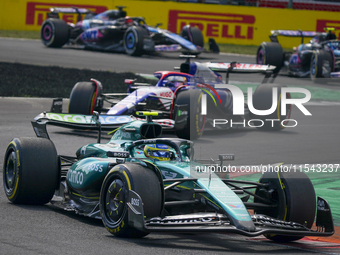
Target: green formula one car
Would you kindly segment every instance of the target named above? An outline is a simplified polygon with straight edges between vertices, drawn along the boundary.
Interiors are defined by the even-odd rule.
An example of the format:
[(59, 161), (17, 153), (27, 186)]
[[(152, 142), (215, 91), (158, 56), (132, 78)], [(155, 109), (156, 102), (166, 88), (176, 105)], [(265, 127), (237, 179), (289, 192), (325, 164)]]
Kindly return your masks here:
[[(101, 219), (107, 230), (115, 236), (124, 237), (142, 237), (152, 232), (202, 232), (235, 233), (247, 236), (264, 235), (271, 240), (287, 242), (297, 240), (305, 236), (331, 236), (334, 232), (333, 221), (329, 205), (324, 199), (315, 197), (314, 189), (310, 180), (303, 172), (284, 172), (279, 164), (271, 166), (269, 171), (265, 171), (258, 182), (240, 181), (233, 179), (221, 179), (211, 171), (205, 171), (210, 168), (194, 159), (194, 149), (192, 141), (176, 138), (160, 138), (163, 128), (158, 124), (153, 122), (149, 116), (144, 120), (135, 120), (121, 126), (107, 143), (93, 143), (85, 145), (78, 149), (75, 157), (58, 155), (54, 144), (48, 137), (46, 126), (51, 120), (41, 114), (32, 123), (37, 136), (33, 138), (15, 138), (9, 143), (4, 157), (3, 176), (5, 194), (11, 202), (17, 204), (50, 204), (86, 216)], [(82, 116), (89, 122), (77, 125), (100, 130), (99, 114), (95, 112), (93, 116)], [(227, 160), (233, 160), (232, 154), (219, 155), (220, 166)], [(69, 118), (58, 121), (75, 128), (74, 123), (68, 123)], [(316, 215), (316, 230), (311, 229)], [(155, 113), (142, 113), (148, 115)]]

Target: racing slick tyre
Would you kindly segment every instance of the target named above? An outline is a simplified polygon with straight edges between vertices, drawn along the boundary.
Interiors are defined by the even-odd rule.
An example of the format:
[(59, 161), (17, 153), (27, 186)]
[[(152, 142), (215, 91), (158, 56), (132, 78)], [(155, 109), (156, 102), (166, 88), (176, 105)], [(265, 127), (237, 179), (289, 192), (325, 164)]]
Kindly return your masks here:
[(132, 26), (127, 29), (124, 35), (124, 45), (125, 51), (128, 55), (137, 56), (141, 56), (144, 52), (143, 48), (144, 44), (144, 39), (145, 37), (149, 37), (148, 31), (143, 27), (139, 26)]
[(42, 23), (41, 30), (41, 39), (44, 45), (48, 47), (58, 48), (61, 47), (68, 42), (70, 33), (67, 23), (63, 20), (55, 18), (50, 18), (46, 20)]
[(52, 141), (44, 138), (28, 137), (22, 138), (14, 138), (9, 144), (5, 153), (3, 169), (3, 181), (5, 193), (7, 197), (12, 203), (21, 204), (42, 205), (47, 203), (51, 200), (58, 185), (59, 177), (59, 163), (56, 149)]
[(128, 237), (139, 238), (147, 235), (149, 232), (144, 232), (129, 226), (128, 221), (128, 197), (129, 190), (133, 190), (142, 198), (144, 214), (145, 218), (160, 217), (163, 206), (162, 191), (163, 187), (155, 172), (152, 170), (146, 167), (136, 163), (128, 163), (115, 166), (106, 176), (102, 185), (100, 195), (100, 212), (103, 223), (107, 230), (114, 235), (120, 237)]
[(68, 112), (72, 114), (79, 114), (90, 115), (92, 114), (96, 104), (97, 96), (96, 90), (96, 86), (94, 82), (77, 82), (71, 91), (69, 103), (69, 108)]
[[(277, 131), (284, 129), (287, 124), (291, 114), (291, 104), (286, 104), (286, 114), (284, 115), (281, 114), (281, 98), (282, 94), (281, 90), (285, 85), (274, 84), (270, 84), (266, 83), (267, 84), (262, 84), (258, 86), (253, 95), (252, 100), (253, 107), (257, 110), (268, 110), (276, 106), (276, 110), (272, 113), (268, 115), (257, 115), (252, 113), (252, 109), (249, 109), (250, 113), (250, 118), (257, 120), (253, 122), (253, 126), (260, 130)], [(277, 98), (276, 104), (273, 104), (273, 88), (277, 88)], [(286, 98), (291, 98), (290, 93), (286, 93)], [(250, 106), (248, 104), (248, 109)]]
[(191, 42), (195, 45), (203, 48), (204, 44), (204, 40), (203, 35), (201, 31), (198, 27), (187, 25), (185, 26), (184, 26), (180, 34), (180, 36), (187, 40)]
[(333, 69), (333, 60), (332, 53), (323, 49), (319, 49), (312, 55), (311, 59), (310, 72), (311, 80), (316, 81), (318, 77), (319, 78), (326, 78), (330, 77), (330, 73)]
[[(281, 220), (295, 222), (304, 225), (310, 229), (314, 222), (316, 207), (316, 200), (315, 191), (312, 183), (308, 177), (304, 172), (280, 170), (280, 165), (276, 170), (265, 172), (258, 182), (267, 184), (266, 188), (260, 188), (256, 189), (255, 194), (261, 197), (271, 200), (273, 204), (277, 205), (274, 209), (273, 207), (253, 210), (257, 214), (262, 214)], [(265, 234), (266, 238), (278, 242), (288, 242), (301, 239), (304, 236), (295, 236), (272, 234)], [(261, 199), (255, 197), (253, 202), (262, 202)], [(285, 166), (281, 165), (283, 170)]]
[(257, 52), (256, 61), (257, 64), (266, 65), (272, 65), (277, 67), (274, 69), (274, 73), (278, 73), (283, 65), (284, 59), (284, 53), (282, 47), (279, 43), (275, 42), (262, 42), (258, 48)]
[(193, 140), (197, 139), (202, 136), (205, 124), (206, 116), (201, 114), (201, 102), (203, 93), (197, 89), (190, 89), (179, 92), (175, 101), (175, 109), (174, 113), (175, 127), (175, 132), (177, 137), (189, 140)]

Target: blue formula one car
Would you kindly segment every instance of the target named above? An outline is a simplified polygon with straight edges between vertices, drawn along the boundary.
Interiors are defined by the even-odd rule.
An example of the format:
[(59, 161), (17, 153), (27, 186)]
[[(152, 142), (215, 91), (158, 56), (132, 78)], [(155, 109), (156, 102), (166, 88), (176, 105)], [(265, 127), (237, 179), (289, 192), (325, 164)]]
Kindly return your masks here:
[[(272, 166), (265, 171), (258, 182), (239, 181), (234, 179), (219, 179), (215, 173), (205, 170), (206, 166), (193, 159), (194, 155), (193, 143), (189, 140), (160, 138), (163, 128), (150, 120), (136, 120), (121, 126), (107, 143), (93, 143), (84, 145), (76, 151), (76, 157), (72, 156), (58, 155), (56, 149), (47, 132), (46, 124), (69, 125), (74, 129), (76, 121), (78, 127), (101, 130), (99, 115), (95, 112), (93, 116), (79, 115), (74, 118), (66, 118), (51, 122), (47, 115), (38, 116), (32, 124), (38, 137), (15, 138), (9, 144), (5, 153), (3, 169), (3, 184), (6, 196), (14, 204), (45, 204), (50, 202), (54, 206), (86, 216), (101, 219), (107, 230), (114, 235), (120, 237), (142, 237), (152, 232), (200, 232), (233, 233), (249, 236), (265, 235), (268, 239), (285, 242), (297, 240), (305, 236), (330, 236), (335, 232), (329, 204), (323, 199), (315, 196), (313, 185), (304, 172), (291, 172), (283, 171), (282, 164)], [(232, 154), (223, 154), (219, 156), (221, 162), (234, 159)], [(317, 210), (316, 223), (319, 231), (311, 230)], [(250, 214), (248, 209), (254, 210), (254, 214)]]
[[(159, 71), (154, 74), (159, 80), (155, 86), (148, 84), (137, 83), (133, 80), (126, 80), (128, 93), (103, 93), (103, 88), (101, 83), (93, 78), (91, 82), (79, 82), (73, 87), (70, 97), (68, 113), (91, 115), (93, 111), (101, 112), (108, 116), (135, 115), (137, 111), (153, 111), (161, 114), (153, 120), (163, 125), (166, 129), (175, 131), (179, 138), (188, 139), (196, 139), (202, 135), (206, 123), (213, 125), (213, 119), (223, 119), (227, 124), (220, 128), (235, 127), (234, 122), (249, 124), (251, 119), (257, 119), (259, 129), (282, 130), (290, 116), (291, 110), (291, 105), (287, 105), (286, 113), (280, 112), (280, 106), (281, 90), (284, 86), (267, 82), (273, 73), (275, 66), (235, 63), (209, 63), (191, 62), (189, 56), (187, 61), (182, 63), (179, 71)], [(258, 86), (252, 97), (252, 103), (256, 109), (265, 110), (272, 108), (272, 101), (278, 106), (276, 111), (260, 116), (248, 112), (248, 104), (242, 104), (243, 97), (235, 100), (232, 92), (225, 87), (226, 83), (222, 82), (222, 76), (217, 72), (226, 72), (227, 80), (230, 73), (236, 72), (243, 73), (266, 73), (264, 83)], [(242, 113), (234, 116), (234, 104), (240, 105)], [(273, 101), (272, 90), (275, 86), (277, 93)], [(269, 123), (266, 119), (276, 119), (275, 123)], [(104, 102), (108, 102), (110, 107), (104, 108)], [(238, 90), (237, 86), (230, 85), (233, 89)], [(61, 104), (57, 99), (54, 104)], [(207, 108), (206, 114), (202, 109)], [(286, 98), (291, 96), (287, 92)], [(54, 111), (61, 113), (61, 109)], [(58, 108), (54, 105), (51, 109)], [(125, 96), (122, 100), (119, 96)]]
[[(325, 28), (326, 32), (319, 32), (295, 30), (275, 30), (271, 31), (270, 42), (264, 42), (258, 47), (256, 61), (259, 64), (268, 64), (276, 66), (275, 72), (287, 73), (288, 75), (302, 78), (311, 77), (312, 81), (318, 78), (336, 78), (340, 77), (340, 41), (338, 40), (333, 32), (335, 28)], [(298, 47), (294, 47), (294, 52), (284, 52), (278, 40), (277, 36), (294, 37), (301, 37), (301, 43)], [(307, 36), (312, 38), (309, 43), (305, 43), (304, 40)]]
[[(143, 17), (129, 17), (121, 6), (116, 10), (108, 10), (102, 13), (96, 14), (87, 9), (77, 8), (51, 8), (51, 13), (48, 14), (49, 18), (42, 23), (41, 30), (41, 41), (48, 47), (61, 47), (66, 44), (78, 46), (86, 49), (119, 52), (124, 52), (130, 55), (139, 56), (145, 53), (166, 51), (169, 52), (178, 51), (197, 55), (203, 51), (204, 39), (202, 33), (197, 27), (189, 26), (185, 26), (179, 35), (173, 33), (169, 31), (159, 28), (160, 23), (155, 27), (148, 26)], [(77, 13), (79, 16), (77, 24), (67, 23), (59, 17), (59, 13), (69, 13), (73, 14)], [(219, 51), (217, 44), (213, 39), (209, 39), (210, 44), (215, 53)], [(81, 14), (86, 14), (85, 18), (81, 20)]]

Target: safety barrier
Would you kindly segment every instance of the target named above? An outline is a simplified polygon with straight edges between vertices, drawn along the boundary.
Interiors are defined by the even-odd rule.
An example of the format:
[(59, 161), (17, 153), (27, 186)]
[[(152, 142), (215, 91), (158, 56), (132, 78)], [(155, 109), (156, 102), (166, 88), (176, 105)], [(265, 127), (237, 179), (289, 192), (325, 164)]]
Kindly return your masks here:
[[(72, 0), (68, 1), (64, 0), (8, 0), (0, 2), (0, 29), (15, 30), (39, 30), (42, 23), (46, 18), (50, 7), (68, 7), (75, 6), (90, 9), (98, 13), (109, 9), (113, 9), (117, 6), (126, 6), (126, 10), (129, 16), (143, 16), (148, 24), (152, 26), (162, 22), (161, 28), (167, 29), (178, 34), (184, 25), (189, 24), (197, 26), (202, 30), (206, 41), (210, 37), (215, 39), (217, 43), (226, 43), (246, 45), (258, 45), (263, 41), (269, 41), (270, 30), (283, 29), (295, 29), (315, 31), (323, 31), (323, 27), (330, 26), (337, 28), (336, 34), (338, 37), (340, 30), (340, 17), (337, 12), (299, 10), (272, 8), (260, 8), (249, 6), (239, 6), (208, 4), (198, 4), (163, 1), (110, 0), (99, 0), (94, 3), (92, 0)], [(298, 45), (301, 40), (297, 38), (278, 38), (284, 47), (292, 47)], [(65, 14), (60, 17), (68, 22), (76, 23), (77, 15)]]

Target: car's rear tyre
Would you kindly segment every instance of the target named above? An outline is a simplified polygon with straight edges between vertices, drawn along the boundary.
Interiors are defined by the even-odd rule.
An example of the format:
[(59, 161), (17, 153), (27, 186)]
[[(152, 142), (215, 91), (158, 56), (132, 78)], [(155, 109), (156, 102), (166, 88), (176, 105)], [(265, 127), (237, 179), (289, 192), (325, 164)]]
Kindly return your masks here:
[(145, 236), (149, 233), (147, 232), (143, 232), (128, 225), (128, 209), (127, 202), (129, 190), (133, 190), (142, 198), (144, 214), (145, 218), (158, 217), (161, 215), (161, 211), (163, 207), (162, 190), (162, 185), (155, 172), (152, 170), (139, 164), (129, 163), (127, 164), (117, 165), (107, 174), (102, 185), (100, 195), (100, 212), (103, 223), (108, 231), (114, 235), (120, 237), (132, 237), (137, 238)]
[(313, 54), (311, 58), (310, 71), (310, 76), (313, 81), (316, 81), (317, 78), (326, 78), (330, 77), (330, 72), (332, 72), (333, 68), (333, 58), (331, 52), (327, 51), (323, 49), (320, 49), (313, 53)]
[(191, 42), (195, 45), (203, 48), (204, 44), (204, 39), (203, 35), (201, 31), (198, 27), (187, 25), (185, 26), (184, 26), (180, 34), (183, 38)]
[[(254, 212), (258, 214), (263, 214), (280, 220), (296, 222), (306, 226), (306, 227), (311, 228), (314, 222), (316, 207), (316, 198), (313, 185), (307, 175), (303, 172), (297, 171), (291, 172), (285, 170), (278, 173), (275, 171), (269, 172), (265, 172), (260, 179), (259, 182), (269, 184), (266, 188), (257, 189), (255, 194), (266, 199), (271, 199), (273, 203), (278, 205), (275, 209), (271, 208), (258, 209)], [(278, 242), (288, 242), (301, 239), (304, 236), (271, 235), (267, 233), (266, 238)], [(261, 202), (259, 198), (254, 198), (254, 202)]]
[(44, 45), (48, 47), (52, 47), (57, 48), (61, 47), (68, 42), (70, 33), (67, 23), (63, 20), (55, 18), (50, 18), (46, 20), (42, 23), (41, 30), (41, 39)]
[[(255, 119), (259, 121), (253, 121), (256, 128), (261, 130), (278, 131), (284, 129), (287, 125), (289, 121), (284, 121), (290, 118), (291, 112), (291, 105), (289, 104), (286, 105), (286, 114), (281, 116), (281, 107), (282, 89), (286, 85), (273, 84), (265, 83), (267, 84), (262, 84), (258, 86), (254, 93), (252, 97), (253, 105), (256, 110), (267, 110), (271, 108), (273, 103), (273, 88), (276, 87), (277, 89), (277, 102), (275, 111), (269, 115), (257, 115), (250, 112), (250, 118), (254, 120)], [(286, 98), (291, 98), (290, 93), (286, 93)]]
[(59, 179), (59, 166), (57, 152), (55, 146), (50, 140), (42, 138), (35, 138), (26, 137), (22, 138), (16, 138), (11, 141), (8, 146), (4, 157), (3, 174), (3, 183), (6, 196), (12, 202), (16, 204), (29, 204), (40, 205), (48, 203), (52, 198), (57, 187)]
[[(195, 89), (191, 89), (187, 90), (184, 90), (179, 93), (176, 98), (175, 103), (174, 117), (175, 123), (175, 132), (178, 137), (189, 140), (193, 140), (197, 139), (202, 136), (205, 124), (205, 116), (201, 114), (201, 110), (202, 104), (201, 102), (203, 93), (199, 90)], [(187, 111), (180, 110), (182, 106), (186, 106)]]
[(143, 48), (144, 44), (144, 39), (145, 37), (149, 37), (148, 31), (144, 27), (138, 26), (132, 26), (127, 29), (124, 35), (124, 45), (125, 51), (128, 55), (137, 56), (141, 56), (144, 52)]
[(282, 47), (279, 43), (275, 42), (262, 42), (258, 48), (257, 52), (256, 61), (257, 64), (266, 65), (272, 65), (277, 67), (274, 69), (274, 73), (275, 73), (279, 72), (283, 65), (284, 57), (284, 53)]
[(68, 112), (74, 114), (79, 114), (90, 115), (92, 114), (95, 107), (96, 102), (98, 94), (96, 91), (97, 90), (96, 85), (94, 82), (79, 82), (77, 83), (76, 83), (72, 90), (70, 95), (69, 108)]

